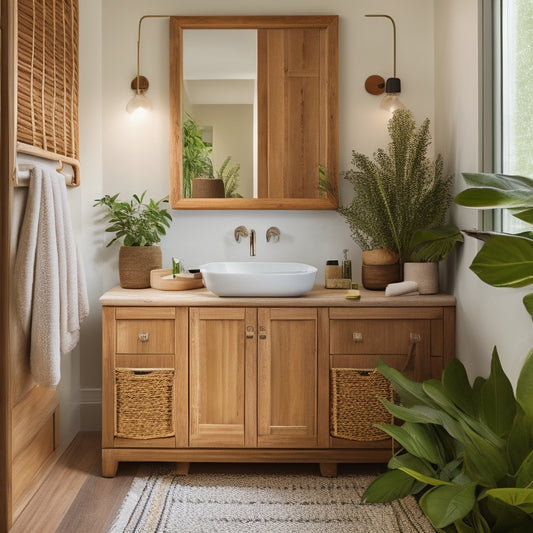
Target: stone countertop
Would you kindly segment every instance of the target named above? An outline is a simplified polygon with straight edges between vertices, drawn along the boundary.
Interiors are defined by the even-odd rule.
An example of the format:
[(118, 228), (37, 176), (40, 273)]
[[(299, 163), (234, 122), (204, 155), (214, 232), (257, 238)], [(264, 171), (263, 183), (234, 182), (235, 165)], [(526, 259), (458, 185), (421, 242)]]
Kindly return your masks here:
[(192, 306), (209, 307), (213, 306), (230, 307), (344, 307), (348, 308), (367, 307), (451, 307), (455, 306), (456, 300), (454, 296), (446, 294), (385, 297), (384, 291), (373, 291), (360, 289), (361, 300), (346, 299), (347, 289), (325, 289), (322, 285), (317, 285), (308, 293), (299, 297), (219, 297), (205, 288), (179, 291), (165, 291), (151, 288), (143, 289), (124, 289), (117, 286), (104, 293), (100, 299), (102, 306)]

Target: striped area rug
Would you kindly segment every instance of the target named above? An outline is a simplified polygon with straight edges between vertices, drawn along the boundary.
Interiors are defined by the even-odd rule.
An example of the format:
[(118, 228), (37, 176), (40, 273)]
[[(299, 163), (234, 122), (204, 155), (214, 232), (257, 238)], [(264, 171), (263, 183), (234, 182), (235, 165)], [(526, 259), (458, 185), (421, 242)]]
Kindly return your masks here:
[(287, 533), (435, 533), (412, 496), (389, 504), (361, 504), (361, 496), (374, 476), (347, 473), (334, 478), (305, 474), (191, 474), (182, 477), (168, 470), (156, 472), (147, 466), (133, 481), (131, 487), (111, 528), (110, 533)]

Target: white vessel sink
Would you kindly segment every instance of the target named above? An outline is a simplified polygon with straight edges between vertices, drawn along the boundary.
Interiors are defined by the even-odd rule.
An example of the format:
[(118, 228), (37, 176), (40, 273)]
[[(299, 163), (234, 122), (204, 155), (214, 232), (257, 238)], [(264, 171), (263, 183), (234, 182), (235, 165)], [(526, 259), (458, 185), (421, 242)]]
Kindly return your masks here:
[(316, 278), (317, 268), (306, 264), (289, 262), (213, 262), (199, 266), (204, 282), (208, 290), (219, 296), (240, 297), (295, 297), (303, 295), (312, 289)]

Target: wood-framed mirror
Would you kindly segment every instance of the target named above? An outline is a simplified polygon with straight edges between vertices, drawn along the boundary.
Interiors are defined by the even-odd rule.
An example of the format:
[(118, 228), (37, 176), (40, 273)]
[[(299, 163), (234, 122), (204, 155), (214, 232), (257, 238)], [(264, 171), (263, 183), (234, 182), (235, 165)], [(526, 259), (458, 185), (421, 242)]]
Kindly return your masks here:
[[(173, 209), (335, 209), (338, 205), (338, 16), (260, 16), (170, 17), (170, 204)], [(200, 192), (207, 180), (195, 180), (203, 175), (222, 179), (224, 190), (215, 197), (207, 197), (212, 193)]]

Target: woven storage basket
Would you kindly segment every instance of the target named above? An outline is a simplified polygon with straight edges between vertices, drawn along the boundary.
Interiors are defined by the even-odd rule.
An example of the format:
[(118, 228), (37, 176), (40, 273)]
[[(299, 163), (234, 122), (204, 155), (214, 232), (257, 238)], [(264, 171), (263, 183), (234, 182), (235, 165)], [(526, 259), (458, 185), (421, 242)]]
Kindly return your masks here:
[(174, 369), (115, 369), (115, 378), (116, 419), (115, 430), (115, 436), (134, 439), (150, 439), (174, 436), (173, 409), (174, 387)]
[(388, 435), (373, 425), (378, 424), (392, 424), (392, 417), (379, 400), (383, 397), (393, 402), (393, 391), (390, 382), (375, 369), (367, 370), (348, 368), (332, 368), (330, 374), (330, 436), (357, 441), (374, 441), (388, 439)]

